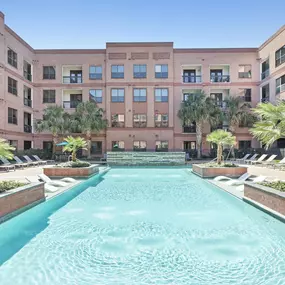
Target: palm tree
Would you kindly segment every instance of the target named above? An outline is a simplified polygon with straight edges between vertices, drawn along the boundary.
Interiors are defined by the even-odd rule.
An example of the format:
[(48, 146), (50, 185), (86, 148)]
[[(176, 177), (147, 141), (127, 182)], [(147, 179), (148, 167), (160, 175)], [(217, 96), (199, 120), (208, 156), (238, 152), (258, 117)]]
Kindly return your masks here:
[(13, 153), (11, 152), (15, 150), (15, 148), (10, 145), (9, 144), (5, 139), (0, 138), (0, 158), (1, 156), (8, 159), (12, 159), (13, 157)]
[(197, 157), (201, 159), (201, 150), (203, 131), (203, 124), (207, 122), (213, 125), (217, 125), (221, 120), (221, 114), (222, 114), (220, 109), (214, 102), (211, 98), (206, 96), (206, 94), (202, 91), (198, 91), (192, 96), (188, 96), (187, 100), (181, 103), (181, 108), (178, 112), (178, 116), (184, 124), (188, 124), (196, 121), (196, 133), (197, 153)]
[(72, 127), (72, 121), (70, 116), (61, 106), (53, 105), (54, 106), (49, 106), (45, 109), (44, 110), (43, 119), (39, 120), (36, 121), (35, 128), (37, 132), (39, 132), (48, 131), (52, 133), (53, 139), (53, 153), (55, 153), (56, 145), (58, 142), (58, 137), (71, 131)]
[(68, 137), (64, 139), (67, 143), (67, 145), (65, 145), (63, 149), (64, 151), (68, 151), (72, 153), (72, 160), (74, 163), (77, 159), (76, 154), (79, 149), (86, 149), (87, 144), (85, 140), (83, 138), (79, 137), (73, 138), (75, 137), (69, 136)]
[(91, 143), (92, 133), (94, 133), (98, 134), (99, 132), (107, 127), (107, 121), (104, 117), (104, 111), (101, 107), (100, 109), (95, 102), (87, 101), (88, 102), (83, 102), (78, 105), (76, 109), (76, 111), (74, 115), (76, 124), (76, 126), (80, 131), (86, 135), (87, 145), (87, 157), (90, 158), (91, 156)]
[(217, 163), (221, 165), (222, 159), (223, 148), (226, 144), (227, 145), (233, 146), (235, 144), (236, 140), (235, 136), (233, 136), (231, 132), (229, 132), (222, 130), (215, 130), (207, 136), (207, 141), (213, 143), (217, 145)]
[(250, 111), (251, 105), (240, 98), (240, 97), (228, 95), (224, 100), (225, 106), (225, 110), (223, 113), (223, 120), (227, 122), (229, 126), (229, 130), (234, 133), (237, 126), (241, 124), (243, 125), (247, 125), (251, 124), (255, 121), (255, 117)]
[(276, 106), (271, 103), (259, 103), (255, 109), (252, 109), (254, 113), (259, 116), (260, 120), (254, 124), (253, 128), (250, 129), (250, 131), (253, 135), (256, 138), (264, 144), (266, 149), (267, 149), (276, 141), (281, 138), (285, 138), (285, 102), (281, 101)]

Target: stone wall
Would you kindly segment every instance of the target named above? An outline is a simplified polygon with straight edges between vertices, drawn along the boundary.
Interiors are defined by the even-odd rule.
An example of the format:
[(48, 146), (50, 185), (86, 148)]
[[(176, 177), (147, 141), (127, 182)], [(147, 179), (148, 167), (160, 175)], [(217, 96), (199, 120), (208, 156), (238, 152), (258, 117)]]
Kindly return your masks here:
[(68, 177), (72, 177), (77, 178), (75, 177), (83, 178), (87, 178), (99, 172), (98, 164), (94, 165), (92, 165), (89, 167), (68, 168), (52, 166), (48, 166), (43, 168), (43, 173), (48, 176), (51, 177), (57, 178)]
[(107, 152), (107, 163), (110, 165), (185, 165), (185, 152)]
[(244, 186), (244, 198), (248, 198), (261, 204), (283, 215), (285, 215), (285, 193), (262, 185), (250, 183), (246, 182)]
[(21, 212), (21, 210), (25, 210), (45, 200), (44, 183), (33, 183), (11, 190), (10, 190), (0, 194), (0, 223), (17, 214)]

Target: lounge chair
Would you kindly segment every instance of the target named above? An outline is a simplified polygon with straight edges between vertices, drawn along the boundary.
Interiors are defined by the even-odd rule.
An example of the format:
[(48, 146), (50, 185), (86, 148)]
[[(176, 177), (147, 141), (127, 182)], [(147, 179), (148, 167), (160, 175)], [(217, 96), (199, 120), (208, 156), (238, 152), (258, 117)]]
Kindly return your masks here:
[(271, 163), (271, 164), (275, 170), (276, 167), (277, 168), (285, 167), (285, 157), (277, 163)]
[(32, 155), (33, 157), (36, 161), (37, 162), (42, 165), (46, 165), (47, 163), (47, 161), (41, 159), (36, 155)]
[(27, 162), (33, 165), (39, 166), (37, 165), (41, 164), (37, 161), (33, 161), (29, 156), (25, 155), (23, 156)]
[(15, 159), (16, 163), (20, 165), (21, 164), (25, 166), (29, 166), (34, 164), (27, 162), (23, 162), (18, 156), (14, 156), (14, 161)]
[(255, 159), (258, 155), (259, 154), (255, 154), (249, 159), (243, 161), (246, 163), (252, 161), (256, 160)]
[[(244, 184), (245, 180), (241, 181), (242, 180), (231, 180), (224, 183), (231, 186), (237, 185), (241, 185)], [(263, 182), (266, 178), (266, 176), (259, 176), (255, 178), (251, 181), (254, 183)]]
[(262, 165), (267, 165), (272, 163), (273, 161), (277, 156), (278, 155), (272, 155), (266, 160), (261, 162)]
[(58, 181), (54, 181), (49, 178), (49, 177), (44, 174), (41, 174), (37, 176), (39, 177), (39, 178), (46, 183), (51, 185), (54, 186), (58, 186), (63, 187), (68, 185), (68, 183), (63, 181), (64, 180)]
[(263, 154), (261, 157), (256, 160), (255, 160), (248, 162), (253, 165), (254, 164), (262, 163), (262, 162), (267, 156), (267, 154)]
[(13, 166), (18, 167), (22, 169), (27, 166), (26, 164), (18, 163), (17, 162), (14, 164), (13, 164), (6, 159), (7, 158), (1, 157), (0, 156), (0, 160), (4, 163), (2, 164), (9, 165), (15, 165)]
[(244, 161), (248, 159), (251, 154), (246, 154), (244, 157), (236, 160), (238, 164), (239, 163), (244, 163)]
[[(48, 183), (45, 183), (44, 186), (45, 192), (52, 193), (56, 192), (60, 189), (59, 188), (52, 185)], [(26, 177), (26, 180), (30, 183), (32, 183), (39, 182), (39, 178), (35, 176), (29, 176), (31, 177)]]
[(230, 180), (235, 180), (244, 181), (250, 177), (251, 176), (250, 174), (246, 172), (237, 179), (233, 179), (229, 177), (225, 176), (218, 176), (213, 179), (215, 181)]
[(6, 169), (4, 170), (9, 171), (10, 169), (14, 169), (15, 172), (15, 165), (10, 163), (8, 160), (3, 157), (0, 157), (0, 161), (1, 160), (3, 164), (0, 165), (0, 169)]

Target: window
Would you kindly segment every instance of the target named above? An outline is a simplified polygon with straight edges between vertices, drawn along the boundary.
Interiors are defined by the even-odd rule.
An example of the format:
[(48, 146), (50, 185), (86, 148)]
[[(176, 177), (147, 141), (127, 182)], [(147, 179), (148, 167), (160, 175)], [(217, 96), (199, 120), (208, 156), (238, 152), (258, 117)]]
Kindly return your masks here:
[(30, 88), (26, 86), (24, 86), (24, 105), (30, 107), (32, 107), (31, 88)]
[(277, 67), (285, 62), (285, 44), (284, 46), (275, 52), (275, 66)]
[(32, 142), (30, 141), (24, 141), (24, 150), (27, 150), (32, 148)]
[(196, 133), (196, 122), (192, 122), (184, 121), (183, 124), (183, 133)]
[(278, 94), (284, 91), (285, 91), (285, 75), (282, 76), (276, 79), (276, 94)]
[(55, 99), (56, 91), (54, 90), (43, 90), (43, 103), (55, 103), (56, 100)]
[(168, 102), (168, 89), (166, 88), (156, 88), (155, 91), (155, 102)]
[(240, 141), (239, 142), (239, 149), (246, 149), (251, 148), (251, 141), (249, 140), (242, 140)]
[(102, 66), (90, 66), (89, 69), (89, 79), (94, 80), (98, 80), (102, 79)]
[(244, 98), (245, 102), (251, 102), (251, 89), (244, 89)]
[(9, 142), (10, 146), (14, 147), (17, 152), (18, 145), (18, 141), (16, 140), (9, 140)]
[(184, 141), (183, 146), (184, 144), (184, 151), (188, 151), (189, 152), (191, 150), (196, 150), (196, 141)]
[(138, 128), (143, 128), (147, 126), (147, 118), (146, 114), (134, 114), (133, 117), (133, 127)]
[(93, 101), (97, 103), (102, 103), (102, 89), (92, 89), (90, 90), (89, 91), (89, 101)]
[(146, 64), (134, 64), (133, 67), (133, 77), (136, 78), (146, 78), (147, 70), (147, 68)]
[(111, 102), (124, 102), (124, 89), (112, 89), (111, 92)]
[(239, 65), (239, 74), (238, 72), (239, 78), (251, 78), (251, 65)]
[(100, 141), (92, 141), (91, 144), (91, 154), (102, 154), (102, 142)]
[(155, 65), (155, 78), (168, 78), (168, 66), (167, 64), (164, 64), (160, 65)]
[(261, 78), (262, 80), (269, 76), (269, 59), (268, 59), (262, 63), (261, 68), (262, 69)]
[(43, 79), (55, 79), (56, 72), (55, 71), (55, 67), (51, 66), (43, 66)]
[(146, 141), (134, 141), (133, 144), (133, 150), (136, 151), (146, 151), (146, 145), (147, 147)]
[(124, 118), (124, 114), (113, 114), (111, 117), (111, 126), (114, 127), (124, 127), (125, 125)]
[(12, 94), (17, 95), (17, 81), (9, 77), (8, 78), (8, 92)]
[(156, 113), (155, 116), (155, 127), (168, 127), (168, 114), (162, 114)]
[(133, 92), (134, 92), (133, 95), (134, 96), (133, 101), (136, 102), (146, 102), (146, 89), (144, 88), (135, 88)]
[(111, 68), (111, 78), (115, 79), (120, 78), (124, 78), (124, 65), (112, 65)]
[(8, 106), (8, 123), (17, 125), (17, 111), (16, 109), (10, 108)]
[(211, 93), (210, 96), (213, 100), (217, 106), (222, 107), (223, 107), (223, 94), (221, 93)]
[(159, 151), (168, 151), (168, 141), (156, 141), (156, 149), (154, 150)]
[(8, 48), (8, 63), (14, 67), (17, 68), (17, 53), (12, 50), (13, 49)]
[(262, 87), (262, 89), (261, 96), (262, 94), (261, 102), (266, 103), (264, 102), (269, 102), (269, 95), (270, 93), (269, 84), (268, 84)]
[(124, 150), (125, 148), (125, 146), (124, 141), (112, 141), (112, 150)]
[(190, 70), (186, 69), (188, 70), (183, 70), (183, 82), (186, 83), (197, 83), (195, 82), (200, 83), (201, 81), (201, 75), (196, 75), (196, 70), (194, 69), (188, 69)]
[(187, 101), (188, 97), (194, 96), (194, 93), (184, 93), (183, 96), (183, 101)]
[(31, 114), (29, 113), (24, 112), (24, 132), (29, 133), (33, 132), (32, 131), (32, 125)]
[(51, 153), (52, 153), (53, 146), (53, 142), (51, 141), (43, 141), (43, 149), (48, 152)]
[(24, 78), (30, 81), (32, 81), (32, 77), (31, 64), (30, 64), (26, 61), (24, 59), (23, 70)]

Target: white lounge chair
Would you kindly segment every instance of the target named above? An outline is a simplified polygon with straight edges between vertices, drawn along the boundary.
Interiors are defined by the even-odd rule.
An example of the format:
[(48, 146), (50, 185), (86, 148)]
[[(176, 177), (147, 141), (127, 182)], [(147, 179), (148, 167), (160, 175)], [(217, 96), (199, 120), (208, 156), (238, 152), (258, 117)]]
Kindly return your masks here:
[(272, 163), (273, 161), (277, 156), (278, 155), (272, 155), (266, 160), (261, 162), (262, 165), (267, 165)]
[(38, 166), (40, 163), (36, 161), (33, 161), (29, 156), (25, 155), (23, 156), (27, 162), (33, 165), (34, 165)]
[(32, 155), (36, 160), (39, 164), (46, 165), (47, 163), (47, 161), (41, 159), (36, 155)]
[(246, 163), (247, 163), (251, 161), (254, 161), (255, 159), (258, 155), (259, 154), (255, 154), (249, 159), (243, 161)]
[(281, 168), (279, 167), (285, 166), (285, 157), (277, 163), (273, 163), (271, 164), (275, 170), (276, 167), (277, 168)]
[[(232, 180), (225, 182), (227, 185), (233, 186), (236, 185), (240, 185), (244, 184), (245, 180), (244, 181), (238, 180)], [(251, 181), (254, 183), (263, 182), (266, 178), (266, 176), (259, 176), (255, 178)]]
[(243, 163), (246, 159), (247, 160), (251, 154), (246, 154), (244, 157), (236, 160), (238, 164), (239, 163)]
[(254, 164), (262, 163), (262, 162), (267, 156), (267, 154), (262, 154), (264, 155), (260, 155), (262, 156), (256, 160), (252, 161), (248, 162), (253, 165)]
[(72, 178), (67, 177), (62, 179), (59, 181), (55, 181), (51, 180), (48, 176), (44, 174), (41, 174), (37, 176), (43, 181), (51, 185), (58, 186), (59, 186), (63, 187), (68, 185), (68, 183), (72, 183), (77, 181), (76, 180)]
[[(48, 183), (45, 183), (44, 186), (45, 192), (52, 193), (56, 192), (60, 189), (59, 188), (52, 185)], [(32, 183), (39, 182), (39, 178), (35, 176), (30, 176), (26, 177), (26, 180), (30, 183)]]
[(15, 172), (15, 165), (11, 164), (8, 160), (3, 157), (0, 156), (0, 160), (1, 160), (3, 164), (0, 165), (0, 169), (6, 169), (4, 170), (9, 171), (9, 169), (13, 169)]
[(237, 180), (244, 181), (250, 177), (251, 176), (250, 174), (246, 172), (237, 179), (235, 179), (225, 176), (218, 176), (213, 179), (215, 181), (230, 180)]

